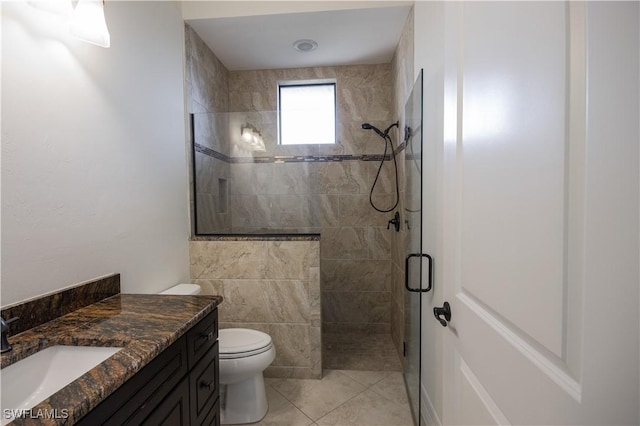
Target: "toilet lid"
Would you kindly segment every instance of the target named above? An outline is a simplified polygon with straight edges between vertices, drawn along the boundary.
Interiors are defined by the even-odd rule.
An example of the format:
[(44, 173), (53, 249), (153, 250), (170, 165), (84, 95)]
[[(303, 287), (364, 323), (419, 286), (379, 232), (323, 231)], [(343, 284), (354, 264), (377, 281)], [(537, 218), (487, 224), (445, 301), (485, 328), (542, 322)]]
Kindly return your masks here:
[(221, 358), (231, 358), (248, 356), (264, 352), (272, 346), (272, 338), (267, 334), (256, 330), (240, 328), (232, 328), (230, 329), (223, 329), (219, 330), (219, 353)]

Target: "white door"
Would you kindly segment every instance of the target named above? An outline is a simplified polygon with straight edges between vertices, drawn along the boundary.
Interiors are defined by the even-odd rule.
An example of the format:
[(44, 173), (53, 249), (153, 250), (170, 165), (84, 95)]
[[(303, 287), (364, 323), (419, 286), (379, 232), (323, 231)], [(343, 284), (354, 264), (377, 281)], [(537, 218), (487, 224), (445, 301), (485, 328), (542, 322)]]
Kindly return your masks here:
[(443, 296), (451, 305), (452, 319), (444, 330), (443, 424), (639, 424), (639, 397), (638, 150), (639, 2), (618, 3), (506, 2), (467, 2), (446, 4), (445, 57), (444, 231)]

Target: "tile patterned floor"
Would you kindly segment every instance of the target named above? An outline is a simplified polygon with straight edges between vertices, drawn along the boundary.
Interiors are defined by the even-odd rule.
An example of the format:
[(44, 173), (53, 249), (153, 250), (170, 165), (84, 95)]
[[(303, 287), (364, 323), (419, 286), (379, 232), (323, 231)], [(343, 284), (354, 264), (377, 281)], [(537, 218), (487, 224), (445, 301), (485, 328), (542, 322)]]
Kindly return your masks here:
[(321, 380), (281, 379), (265, 379), (267, 396), (269, 404), (269, 411), (263, 420), (253, 425), (268, 426), (322, 426), (326, 425), (343, 426), (414, 426), (405, 391), (402, 373), (394, 371), (330, 370), (325, 370)]
[(364, 335), (360, 333), (323, 333), (323, 367), (329, 369), (361, 370), (370, 371), (374, 370), (391, 371), (402, 371), (402, 364), (389, 334)]

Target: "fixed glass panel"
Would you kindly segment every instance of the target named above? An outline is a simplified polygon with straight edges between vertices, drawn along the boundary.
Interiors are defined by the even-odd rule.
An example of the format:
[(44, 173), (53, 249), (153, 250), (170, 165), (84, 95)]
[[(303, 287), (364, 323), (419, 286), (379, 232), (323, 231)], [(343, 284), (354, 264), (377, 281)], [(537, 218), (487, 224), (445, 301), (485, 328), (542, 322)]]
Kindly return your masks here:
[[(405, 151), (405, 179), (406, 189), (404, 193), (404, 213), (407, 230), (405, 250), (406, 261), (406, 284), (412, 289), (422, 289), (422, 187), (422, 105), (423, 99), (422, 72), (420, 72), (405, 106), (405, 127), (404, 131)], [(422, 293), (405, 291), (405, 354), (403, 370), (410, 406), (415, 424), (419, 425), (421, 421), (420, 411), (421, 375), (421, 323)]]

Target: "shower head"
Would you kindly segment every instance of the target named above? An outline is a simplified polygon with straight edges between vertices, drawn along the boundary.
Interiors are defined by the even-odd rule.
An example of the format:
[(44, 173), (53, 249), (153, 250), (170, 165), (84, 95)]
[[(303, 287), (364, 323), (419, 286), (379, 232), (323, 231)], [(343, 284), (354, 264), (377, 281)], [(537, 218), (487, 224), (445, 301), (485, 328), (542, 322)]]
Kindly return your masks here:
[(369, 130), (374, 130), (377, 134), (383, 138), (386, 138), (386, 134), (384, 133), (374, 126), (368, 123), (364, 123), (361, 125), (362, 129)]
[(373, 130), (380, 136), (384, 139), (386, 140), (387, 137), (390, 130), (394, 127), (398, 127), (399, 123), (400, 122), (395, 122), (385, 129), (384, 133), (376, 127), (372, 125), (369, 123), (364, 123), (361, 125), (362, 129), (369, 130)]

